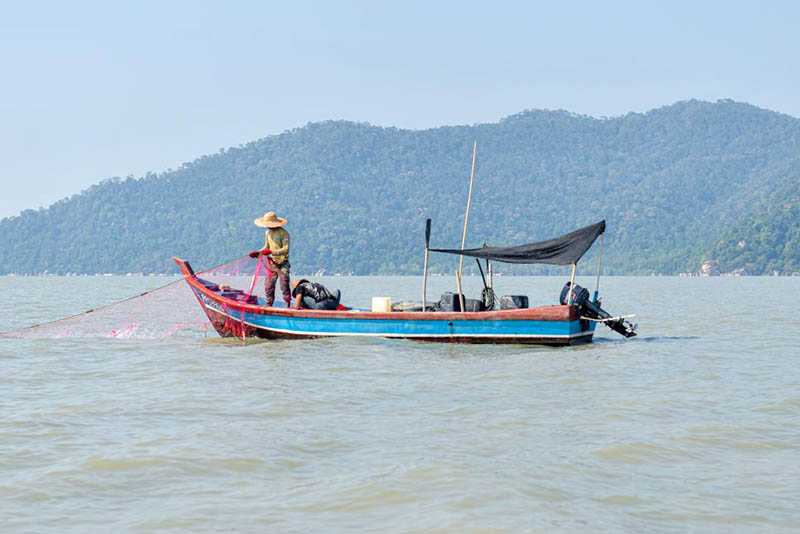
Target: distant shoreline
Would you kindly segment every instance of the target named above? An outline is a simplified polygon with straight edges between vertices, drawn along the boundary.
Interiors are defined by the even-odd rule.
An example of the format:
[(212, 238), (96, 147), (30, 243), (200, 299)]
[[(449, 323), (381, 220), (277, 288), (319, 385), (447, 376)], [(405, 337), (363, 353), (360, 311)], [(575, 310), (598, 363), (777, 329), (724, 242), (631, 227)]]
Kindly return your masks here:
[[(122, 278), (183, 278), (179, 273), (151, 273), (123, 274), (105, 273), (83, 274), (12, 274), (0, 274), (0, 278), (109, 278), (113, 277)], [(601, 278), (800, 278), (800, 273), (795, 272), (791, 274), (731, 275), (727, 274), (717, 275), (702, 275), (681, 273), (677, 274), (626, 274), (622, 275), (604, 274)], [(364, 275), (342, 274), (296, 274), (292, 278), (344, 278), (407, 277), (413, 278), (423, 276), (420, 274), (372, 274)], [(559, 278), (564, 277), (564, 274), (510, 274), (494, 273), (495, 277), (512, 278), (536, 277)], [(211, 276), (251, 277), (250, 272), (240, 274), (214, 274)], [(456, 277), (450, 274), (429, 273), (428, 277)], [(579, 277), (595, 277), (595, 273), (578, 274)], [(480, 278), (479, 274), (469, 273), (462, 276)]]

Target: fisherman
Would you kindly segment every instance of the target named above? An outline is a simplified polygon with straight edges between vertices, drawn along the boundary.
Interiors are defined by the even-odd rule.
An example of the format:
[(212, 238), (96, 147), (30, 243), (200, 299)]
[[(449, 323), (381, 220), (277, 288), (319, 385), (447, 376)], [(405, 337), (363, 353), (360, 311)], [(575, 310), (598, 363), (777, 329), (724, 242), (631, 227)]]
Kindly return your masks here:
[(294, 307), (297, 309), (308, 308), (306, 309), (334, 310), (338, 308), (341, 296), (341, 292), (338, 289), (334, 295), (322, 284), (311, 282), (306, 279), (302, 279), (295, 281), (292, 285), (292, 295), (295, 299), (295, 303)]
[(266, 306), (271, 307), (274, 302), (276, 281), (280, 278), (283, 299), (286, 303), (287, 308), (291, 306), (292, 295), (290, 288), (290, 264), (289, 259), (290, 237), (288, 232), (282, 227), (287, 223), (286, 219), (277, 216), (274, 211), (269, 211), (264, 216), (254, 220), (254, 225), (267, 228), (265, 235), (265, 243), (261, 250), (252, 251), (249, 255), (253, 258), (263, 255), (268, 257), (267, 266), (267, 276), (265, 282)]

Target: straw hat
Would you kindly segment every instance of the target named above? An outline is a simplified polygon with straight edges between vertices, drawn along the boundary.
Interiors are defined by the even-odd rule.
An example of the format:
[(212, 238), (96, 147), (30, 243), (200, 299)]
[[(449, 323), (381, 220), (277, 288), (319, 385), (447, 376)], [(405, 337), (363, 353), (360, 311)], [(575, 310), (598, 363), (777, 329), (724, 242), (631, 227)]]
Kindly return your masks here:
[(273, 228), (277, 228), (282, 226), (286, 224), (287, 220), (283, 218), (279, 217), (272, 211), (266, 213), (263, 217), (257, 218), (254, 220), (254, 224), (261, 227)]
[(300, 280), (295, 280), (292, 284), (292, 296), (296, 298), (297, 289), (300, 284), (310, 282), (306, 279), (298, 279)]

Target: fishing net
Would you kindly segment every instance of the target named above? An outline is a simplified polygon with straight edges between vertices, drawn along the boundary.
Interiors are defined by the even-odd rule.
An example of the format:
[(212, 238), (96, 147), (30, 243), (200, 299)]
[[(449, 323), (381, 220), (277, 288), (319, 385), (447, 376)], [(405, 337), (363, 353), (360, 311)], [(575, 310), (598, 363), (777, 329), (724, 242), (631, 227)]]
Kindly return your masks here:
[[(215, 335), (214, 331), (183, 276), (169, 276), (168, 283), (152, 288), (153, 282), (160, 278), (146, 276), (124, 277), (45, 277), (34, 279), (36, 292), (42, 292), (42, 286), (52, 285), (51, 299), (28, 299), (38, 302), (26, 307), (16, 318), (21, 327), (1, 335), (11, 338), (34, 339), (65, 338), (89, 338), (93, 337), (159, 339), (173, 337), (201, 337)], [(263, 295), (263, 277), (266, 272), (264, 256), (256, 259), (247, 256), (195, 273), (218, 286), (239, 289), (245, 300), (255, 299), (257, 294)]]

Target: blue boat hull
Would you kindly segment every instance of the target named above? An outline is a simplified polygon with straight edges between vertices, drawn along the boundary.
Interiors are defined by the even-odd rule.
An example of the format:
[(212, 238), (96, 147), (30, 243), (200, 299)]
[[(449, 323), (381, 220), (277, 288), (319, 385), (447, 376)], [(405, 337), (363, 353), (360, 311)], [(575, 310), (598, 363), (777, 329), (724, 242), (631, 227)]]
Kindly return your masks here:
[(340, 336), (375, 337), (409, 339), (434, 342), (568, 345), (591, 342), (596, 323), (579, 319), (575, 306), (552, 306), (520, 310), (455, 313), (429, 312), (400, 312), (380, 313), (352, 310), (327, 311), (274, 308), (242, 303), (222, 297), (204, 284), (190, 281), (189, 285), (218, 333), (224, 337), (255, 337), (267, 339), (303, 339)]

